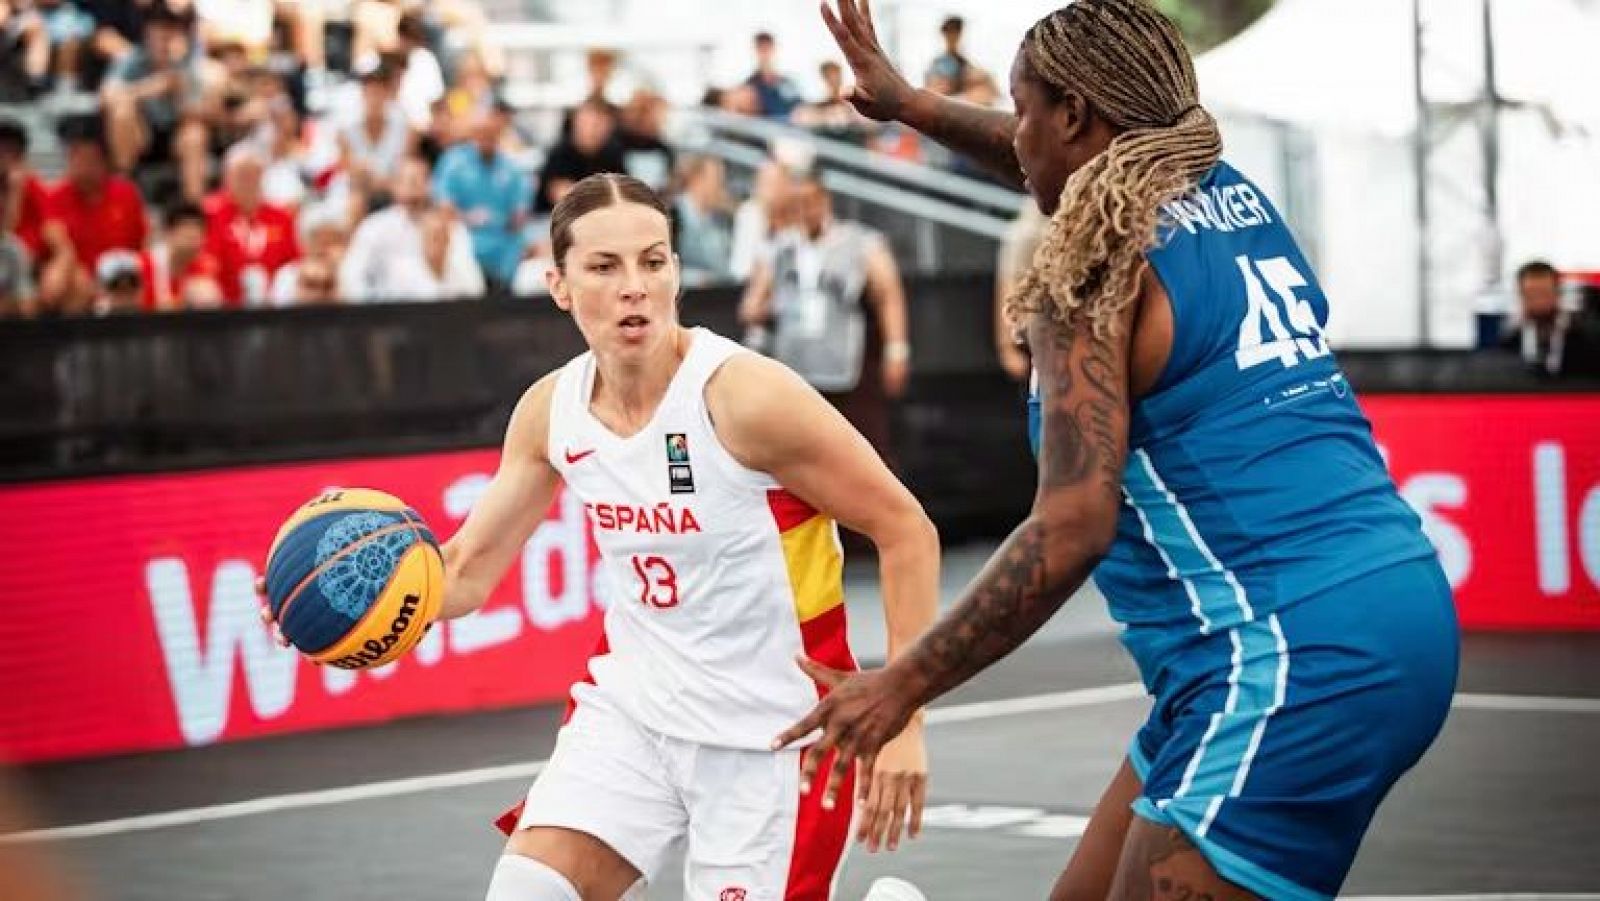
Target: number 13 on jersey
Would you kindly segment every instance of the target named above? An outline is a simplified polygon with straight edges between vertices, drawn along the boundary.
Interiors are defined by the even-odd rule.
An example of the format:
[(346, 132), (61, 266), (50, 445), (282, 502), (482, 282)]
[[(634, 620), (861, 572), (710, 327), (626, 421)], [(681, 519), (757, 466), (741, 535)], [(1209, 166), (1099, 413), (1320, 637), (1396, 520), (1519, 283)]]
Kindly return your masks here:
[[(1311, 303), (1295, 294), (1294, 289), (1308, 286), (1308, 282), (1287, 258), (1281, 256), (1257, 261), (1241, 254), (1235, 261), (1243, 278), (1247, 303), (1245, 315), (1241, 323), (1236, 360), (1239, 370), (1245, 370), (1277, 358), (1286, 369), (1306, 360), (1326, 356), (1329, 352)], [(1274, 297), (1269, 297), (1263, 282), (1270, 287)]]
[(671, 564), (664, 558), (658, 555), (635, 555), (631, 558), (632, 566), (641, 583), (639, 601), (643, 605), (660, 609), (675, 608), (679, 603), (677, 575)]

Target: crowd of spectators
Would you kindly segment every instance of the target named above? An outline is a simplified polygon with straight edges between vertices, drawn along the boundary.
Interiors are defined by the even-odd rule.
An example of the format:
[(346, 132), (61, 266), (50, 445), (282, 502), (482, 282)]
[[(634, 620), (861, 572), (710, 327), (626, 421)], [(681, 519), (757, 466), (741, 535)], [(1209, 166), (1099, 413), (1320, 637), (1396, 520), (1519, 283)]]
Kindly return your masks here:
[[(661, 95), (633, 78), (617, 52), (598, 48), (587, 55), (589, 88), (551, 140), (530, 149), (500, 91), (501, 58), (484, 38), (485, 20), (474, 0), (124, 0), (0, 0), (0, 63), (0, 104), (57, 101), (53, 125), (62, 149), (60, 177), (48, 180), (30, 166), (30, 132), (0, 115), (0, 315), (60, 315), (456, 298), (541, 290), (548, 261), (547, 217), (567, 189), (590, 173), (624, 170), (671, 194), (686, 279), (690, 284), (744, 280), (779, 229), (773, 211), (804, 162), (773, 160), (756, 175), (748, 197), (736, 197), (721, 160), (677, 151), (668, 138), (669, 107)], [(754, 39), (754, 69), (743, 83), (707, 96), (716, 106), (870, 144), (890, 139), (849, 106), (839, 63), (822, 64), (823, 94), (810, 101), (780, 66), (777, 41), (765, 32)], [(925, 74), (928, 87), (978, 100), (993, 80), (960, 55), (960, 20), (945, 24), (947, 50)]]

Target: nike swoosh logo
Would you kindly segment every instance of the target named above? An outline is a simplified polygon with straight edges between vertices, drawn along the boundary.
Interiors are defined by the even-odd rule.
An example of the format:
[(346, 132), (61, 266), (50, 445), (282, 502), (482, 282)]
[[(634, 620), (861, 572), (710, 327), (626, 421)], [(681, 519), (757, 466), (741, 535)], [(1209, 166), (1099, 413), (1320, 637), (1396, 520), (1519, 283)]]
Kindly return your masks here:
[(591, 449), (575, 453), (569, 449), (565, 451), (565, 457), (567, 465), (574, 465), (593, 454), (595, 450)]

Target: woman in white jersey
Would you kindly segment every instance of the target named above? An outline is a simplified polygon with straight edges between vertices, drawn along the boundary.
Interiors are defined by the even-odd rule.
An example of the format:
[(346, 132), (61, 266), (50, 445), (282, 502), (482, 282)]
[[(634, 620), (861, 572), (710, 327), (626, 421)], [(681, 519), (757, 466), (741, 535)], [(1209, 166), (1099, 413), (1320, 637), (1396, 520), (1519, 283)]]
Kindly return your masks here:
[[(854, 791), (826, 810), (820, 792), (802, 794), (799, 752), (770, 750), (771, 737), (815, 704), (820, 688), (795, 662), (802, 655), (833, 667), (855, 668), (846, 639), (837, 521), (868, 535), (878, 547), (890, 657), (915, 639), (935, 616), (939, 548), (936, 532), (918, 503), (844, 419), (791, 371), (704, 329), (686, 329), (678, 323), (679, 273), (666, 208), (650, 188), (624, 175), (584, 178), (555, 208), (551, 224), (555, 261), (547, 280), (557, 306), (571, 313), (591, 350), (531, 386), (512, 414), (497, 475), (460, 530), (443, 548), (447, 574), (443, 618), (467, 615), (485, 602), (565, 484), (584, 504), (613, 588), (601, 647), (572, 695), (572, 707), (551, 760), (518, 809), (501, 820), (511, 836), (488, 889), (489, 901), (604, 901), (642, 896), (642, 884), (658, 877), (671, 848), (686, 840), (685, 896), (693, 901), (828, 900), (849, 836)], [(917, 833), (925, 788), (926, 758), (920, 724), (915, 721), (869, 765), (872, 796), (860, 799), (856, 835), (872, 848), (896, 846), (903, 827)]]

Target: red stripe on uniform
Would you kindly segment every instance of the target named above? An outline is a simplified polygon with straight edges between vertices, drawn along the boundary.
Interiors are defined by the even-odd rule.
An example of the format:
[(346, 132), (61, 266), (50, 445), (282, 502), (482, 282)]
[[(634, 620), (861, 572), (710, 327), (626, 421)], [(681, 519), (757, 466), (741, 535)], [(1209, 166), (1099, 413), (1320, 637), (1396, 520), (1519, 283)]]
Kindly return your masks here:
[[(841, 864), (848, 839), (854, 807), (856, 774), (853, 766), (840, 786), (834, 810), (824, 810), (821, 805), (823, 793), (821, 784), (799, 798), (792, 857), (784, 901), (829, 901), (833, 880)], [(858, 666), (848, 645), (847, 624), (844, 603), (800, 624), (805, 652), (809, 657), (834, 669), (856, 671)], [(826, 774), (834, 761), (831, 753), (817, 770), (818, 774)], [(827, 688), (820, 683), (816, 685), (819, 698), (827, 694)]]
[[(859, 668), (849, 647), (845, 604), (841, 603), (807, 621), (800, 623), (801, 633), (804, 651), (811, 659), (837, 670), (854, 671)], [(818, 688), (819, 698), (826, 692), (819, 683)]]
[[(514, 833), (525, 806), (525, 800), (518, 803), (495, 819), (494, 824), (496, 828), (508, 837)], [(594, 685), (595, 681), (590, 666), (595, 658), (609, 654), (609, 647), (607, 635), (602, 629), (596, 648), (590, 658), (590, 665), (586, 665), (584, 678), (580, 682)], [(570, 691), (563, 719), (563, 725), (570, 721), (576, 710), (577, 704), (575, 693)]]
[[(841, 865), (849, 834), (855, 801), (855, 770), (853, 766), (840, 786), (834, 809), (825, 811), (821, 805), (823, 794), (821, 783), (808, 794), (802, 794), (799, 799), (791, 863), (783, 901), (829, 901), (833, 880)], [(831, 753), (818, 770), (819, 774), (826, 773), (834, 760)]]
[(779, 532), (785, 532), (805, 522), (817, 514), (817, 510), (785, 489), (778, 488), (767, 491), (767, 499)]

